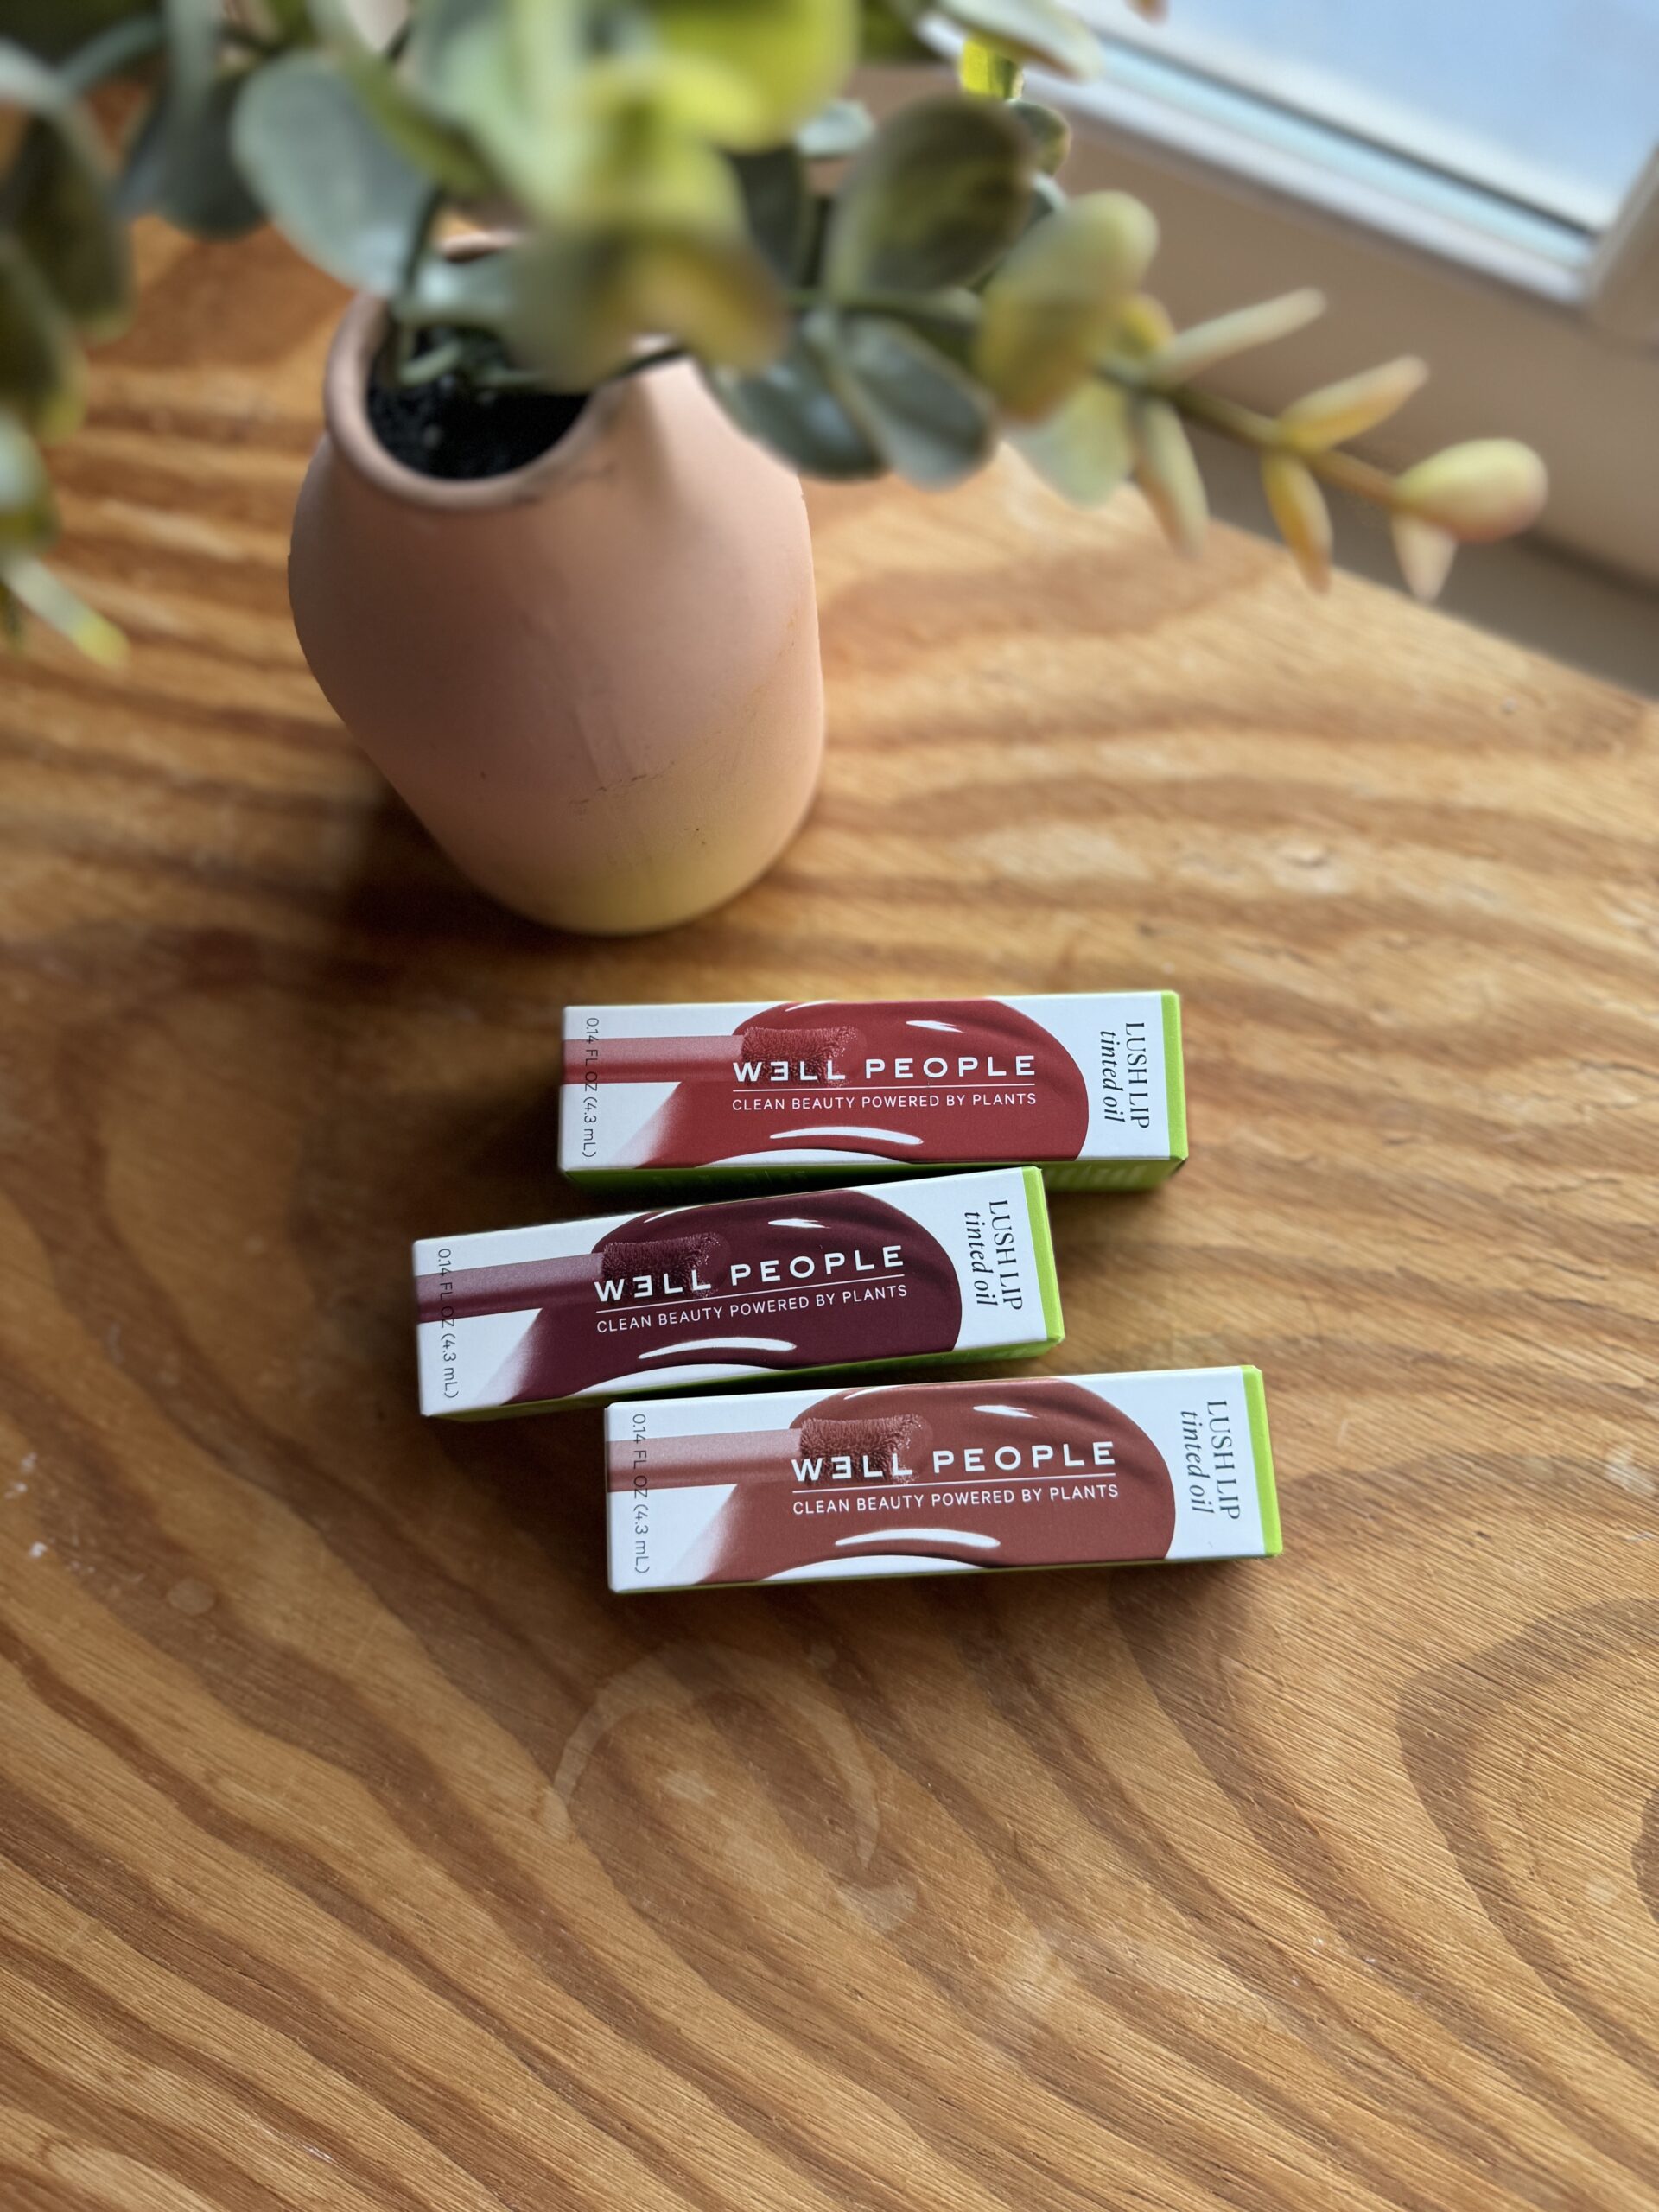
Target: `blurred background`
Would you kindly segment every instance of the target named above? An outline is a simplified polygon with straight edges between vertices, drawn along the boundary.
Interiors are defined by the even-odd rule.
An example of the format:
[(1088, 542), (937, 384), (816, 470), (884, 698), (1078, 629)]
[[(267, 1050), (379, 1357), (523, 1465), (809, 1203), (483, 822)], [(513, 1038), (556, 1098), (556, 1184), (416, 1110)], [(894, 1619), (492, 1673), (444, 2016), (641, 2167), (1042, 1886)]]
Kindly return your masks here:
[[(1208, 379), (1229, 395), (1274, 412), (1306, 390), (1403, 352), (1422, 353), (1433, 373), (1423, 392), (1359, 449), (1392, 467), (1471, 435), (1514, 435), (1537, 448), (1551, 469), (1550, 505), (1534, 533), (1457, 563), (1441, 603), (1452, 612), (1649, 695), (1659, 695), (1659, 0), (1390, 0), (1381, 7), (1317, 0), (1168, 0), (1162, 21), (1147, 22), (1124, 0), (1078, 0), (1103, 43), (1104, 67), (1083, 86), (1032, 72), (1030, 91), (1068, 113), (1076, 134), (1064, 181), (1074, 192), (1116, 185), (1143, 197), (1163, 227), (1156, 288), (1180, 325), (1312, 283), (1327, 292), (1333, 313), (1287, 343), (1239, 355)], [(1270, 534), (1254, 459), (1234, 445), (1197, 433), (1213, 508), (1226, 519)], [(1383, 524), (1348, 505), (1337, 536), (1339, 563), (1400, 588)], [(914, 72), (870, 71), (858, 90), (880, 111), (915, 92)], [(405, 0), (351, 0), (365, 26), (389, 33), (407, 15)]]
[[(1328, 292), (1334, 313), (1287, 344), (1242, 356), (1211, 379), (1233, 396), (1273, 410), (1313, 385), (1400, 352), (1421, 352), (1434, 372), (1429, 385), (1368, 449), (1394, 464), (1472, 434), (1516, 435), (1538, 448), (1552, 471), (1551, 504), (1535, 534), (1457, 563), (1444, 603), (1452, 611), (1649, 693), (1659, 692), (1659, 0), (1507, 0), (1503, 6), (1400, 0), (1376, 8), (1318, 0), (1170, 0), (1165, 21), (1145, 22), (1121, 0), (1085, 7), (1105, 44), (1105, 68), (1084, 87), (1033, 76), (1031, 89), (1071, 116), (1077, 139), (1064, 179), (1073, 191), (1117, 184), (1144, 197), (1163, 225), (1157, 287), (1180, 323), (1312, 282)], [(1255, 470), (1247, 456), (1211, 437), (1202, 456), (1215, 508), (1230, 520), (1265, 530)], [(1343, 564), (1395, 583), (1385, 532), (1345, 513), (1337, 550)]]

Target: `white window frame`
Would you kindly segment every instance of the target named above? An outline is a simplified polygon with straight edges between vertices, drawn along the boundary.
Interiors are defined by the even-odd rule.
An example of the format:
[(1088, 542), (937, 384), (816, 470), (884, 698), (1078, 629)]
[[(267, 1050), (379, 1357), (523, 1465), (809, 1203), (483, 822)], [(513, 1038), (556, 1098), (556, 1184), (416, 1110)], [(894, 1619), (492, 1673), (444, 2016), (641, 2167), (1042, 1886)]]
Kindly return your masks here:
[(1082, 86), (1033, 76), (1030, 91), (1063, 108), (1073, 123), (1074, 147), (1064, 180), (1074, 192), (1115, 186), (1138, 193), (1160, 213), (1163, 234), (1154, 285), (1181, 323), (1310, 282), (1326, 291), (1333, 310), (1326, 321), (1281, 346), (1236, 359), (1213, 380), (1234, 397), (1271, 410), (1307, 388), (1402, 352), (1422, 352), (1434, 373), (1422, 395), (1365, 448), (1391, 464), (1473, 435), (1515, 435), (1538, 447), (1551, 467), (1552, 497), (1540, 533), (1548, 542), (1631, 578), (1659, 584), (1659, 153), (1603, 237), (1308, 119), (1140, 48), (1110, 43), (1102, 76)]

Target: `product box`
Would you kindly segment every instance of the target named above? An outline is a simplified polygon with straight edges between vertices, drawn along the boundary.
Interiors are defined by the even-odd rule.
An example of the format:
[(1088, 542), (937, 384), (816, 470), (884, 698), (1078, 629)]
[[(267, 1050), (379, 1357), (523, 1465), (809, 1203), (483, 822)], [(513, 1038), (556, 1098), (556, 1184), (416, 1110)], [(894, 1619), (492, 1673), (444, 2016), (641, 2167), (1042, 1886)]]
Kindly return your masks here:
[(1060, 1341), (1062, 1323), (1044, 1189), (1035, 1169), (1011, 1168), (792, 1196), (721, 1198), (693, 1206), (433, 1240), (414, 1246), (421, 1410), (430, 1416), (524, 1412), (574, 1400), (917, 1359), (1032, 1356)]
[(1281, 1540), (1262, 1379), (1253, 1366), (1135, 1373), (920, 1382), (614, 1404), (607, 1410), (609, 1581), (618, 1593), (703, 1586), (1154, 1561), (1275, 1556)]
[(598, 1188), (785, 1177), (793, 1184), (842, 1180), (849, 1171), (911, 1173), (1004, 1163), (1038, 1163), (1052, 1187), (1139, 1188), (1164, 1180), (1187, 1156), (1179, 1003), (1173, 992), (892, 1001), (575, 1007), (566, 1010), (560, 1165), (577, 1184)]

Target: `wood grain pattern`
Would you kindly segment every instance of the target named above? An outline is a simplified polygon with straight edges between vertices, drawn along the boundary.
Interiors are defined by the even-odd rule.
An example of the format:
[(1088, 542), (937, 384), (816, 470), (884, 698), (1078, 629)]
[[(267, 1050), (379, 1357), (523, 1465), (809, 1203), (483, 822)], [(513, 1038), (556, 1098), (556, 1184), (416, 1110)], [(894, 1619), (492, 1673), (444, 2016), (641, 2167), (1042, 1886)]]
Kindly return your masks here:
[[(285, 613), (282, 556), (335, 296), (268, 240), (227, 254), (154, 237), (142, 329), (104, 359), (92, 429), (61, 457), (73, 566), (137, 640), (124, 681), (41, 646), (0, 696), (0, 2200), (10, 2212), (1025, 2212), (1632, 2208), (1658, 2202), (1659, 1624), (1656, 715), (1627, 697), (1354, 584), (1312, 606), (1270, 549), (1224, 533), (1202, 567), (1166, 556), (1133, 499), (1084, 522), (1011, 471), (933, 502), (886, 487), (815, 498), (834, 726), (829, 784), (810, 830), (768, 884), (697, 928), (632, 945), (552, 939), (493, 911), (454, 880), (345, 743), (301, 666)], [(1071, 1367), (1256, 1358), (1268, 1373), (1289, 1549), (1278, 1566), (610, 1600), (591, 1417), (445, 1431), (415, 1418), (406, 1240), (559, 1211), (548, 1091), (565, 1000), (1053, 989), (1171, 983), (1185, 994), (1195, 1157), (1163, 1193), (1058, 1206)]]

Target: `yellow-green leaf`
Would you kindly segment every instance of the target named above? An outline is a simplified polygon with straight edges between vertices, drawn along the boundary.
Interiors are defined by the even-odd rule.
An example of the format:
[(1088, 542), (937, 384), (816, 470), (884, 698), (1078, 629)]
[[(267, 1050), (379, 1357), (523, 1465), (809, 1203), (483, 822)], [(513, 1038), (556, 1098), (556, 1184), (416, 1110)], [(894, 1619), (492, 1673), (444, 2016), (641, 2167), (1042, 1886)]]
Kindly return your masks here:
[[(573, 74), (570, 89), (583, 115), (601, 124), (643, 111), (682, 133), (696, 133), (732, 149), (747, 149), (763, 133), (764, 103), (748, 79), (710, 56), (646, 48), (588, 58)], [(767, 131), (763, 134), (767, 144), (779, 143), (779, 135)]]
[(1151, 380), (1167, 388), (1188, 382), (1223, 360), (1243, 351), (1276, 341), (1304, 327), (1325, 311), (1325, 297), (1319, 291), (1307, 288), (1206, 321), (1174, 335), (1157, 348), (1147, 361), (1147, 374)]
[(1119, 386), (1091, 380), (1077, 387), (1042, 423), (1013, 431), (1012, 442), (1035, 473), (1071, 504), (1086, 509), (1102, 505), (1118, 490), (1131, 471), (1135, 456), (1126, 397)]
[(1548, 483), (1543, 461), (1532, 449), (1515, 440), (1486, 439), (1468, 442), (1448, 448), (1407, 470), (1395, 482), (1395, 498), (1399, 511), (1443, 528), (1462, 541), (1489, 541), (1508, 536), (1529, 526), (1543, 507)]
[(1324, 592), (1329, 588), (1332, 538), (1331, 513), (1319, 483), (1304, 461), (1289, 454), (1268, 454), (1262, 461), (1263, 486), (1271, 513), (1306, 582), (1316, 591)]
[(1020, 62), (972, 37), (963, 42), (958, 62), (958, 79), (963, 91), (972, 95), (1011, 102), (1019, 97), (1023, 85), (1023, 67)]
[(1098, 41), (1073, 9), (1050, 0), (938, 0), (938, 11), (975, 40), (996, 49), (1015, 61), (1038, 64), (1077, 79), (1097, 74), (1101, 56)]
[(855, 0), (648, 0), (647, 14), (656, 35), (669, 52), (721, 67), (748, 90), (753, 111), (747, 125), (722, 141), (734, 150), (753, 150), (785, 140), (841, 88), (857, 56), (860, 15)]
[(1202, 550), (1208, 522), (1207, 501), (1195, 456), (1179, 416), (1169, 403), (1160, 398), (1143, 401), (1135, 410), (1136, 480), (1173, 548), (1192, 556)]
[(501, 252), (467, 264), (436, 264), (423, 270), (415, 296), (399, 307), (403, 320), (452, 321), (498, 332), (518, 364), (537, 371), (554, 390), (588, 391), (623, 365), (643, 336), (663, 334), (680, 340), (707, 363), (755, 370), (773, 359), (787, 335), (779, 293), (764, 262), (749, 244), (665, 232), (643, 238), (625, 233), (538, 235)]
[(1420, 601), (1433, 602), (1442, 589), (1457, 550), (1457, 540), (1450, 531), (1408, 514), (1395, 513), (1391, 519), (1391, 531), (1396, 557), (1408, 589)]
[(597, 140), (586, 168), (570, 188), (563, 221), (585, 228), (646, 232), (697, 233), (740, 241), (744, 229), (744, 198), (734, 165), (704, 140), (678, 126), (659, 111), (640, 106), (617, 116)]
[(107, 667), (120, 667), (128, 659), (128, 643), (121, 632), (89, 606), (40, 561), (24, 556), (0, 566), (0, 592), (10, 594), (22, 607), (61, 635), (86, 657)]
[(713, 241), (698, 237), (665, 237), (634, 246), (626, 258), (624, 290), (628, 315), (637, 333), (660, 331), (681, 340), (703, 362), (753, 372), (776, 358), (785, 340), (786, 324), (780, 297), (764, 260), (745, 242)]
[(56, 528), (49, 483), (39, 452), (20, 423), (10, 414), (0, 410), (0, 555), (12, 558), (20, 551), (35, 551), (51, 541)]
[(1147, 294), (1138, 294), (1125, 302), (1113, 333), (1112, 352), (1140, 365), (1174, 336), (1173, 323), (1160, 301)]
[(1325, 450), (1360, 435), (1391, 416), (1421, 389), (1428, 374), (1425, 362), (1408, 355), (1316, 390), (1287, 407), (1280, 419), (1280, 429), (1300, 451)]
[(1039, 420), (1086, 376), (1117, 327), (1125, 296), (1137, 287), (1157, 245), (1156, 221), (1141, 202), (1122, 193), (1099, 193), (1081, 197), (1036, 224), (1014, 248), (986, 288), (975, 357), (976, 369), (1012, 415), (1021, 420)]

